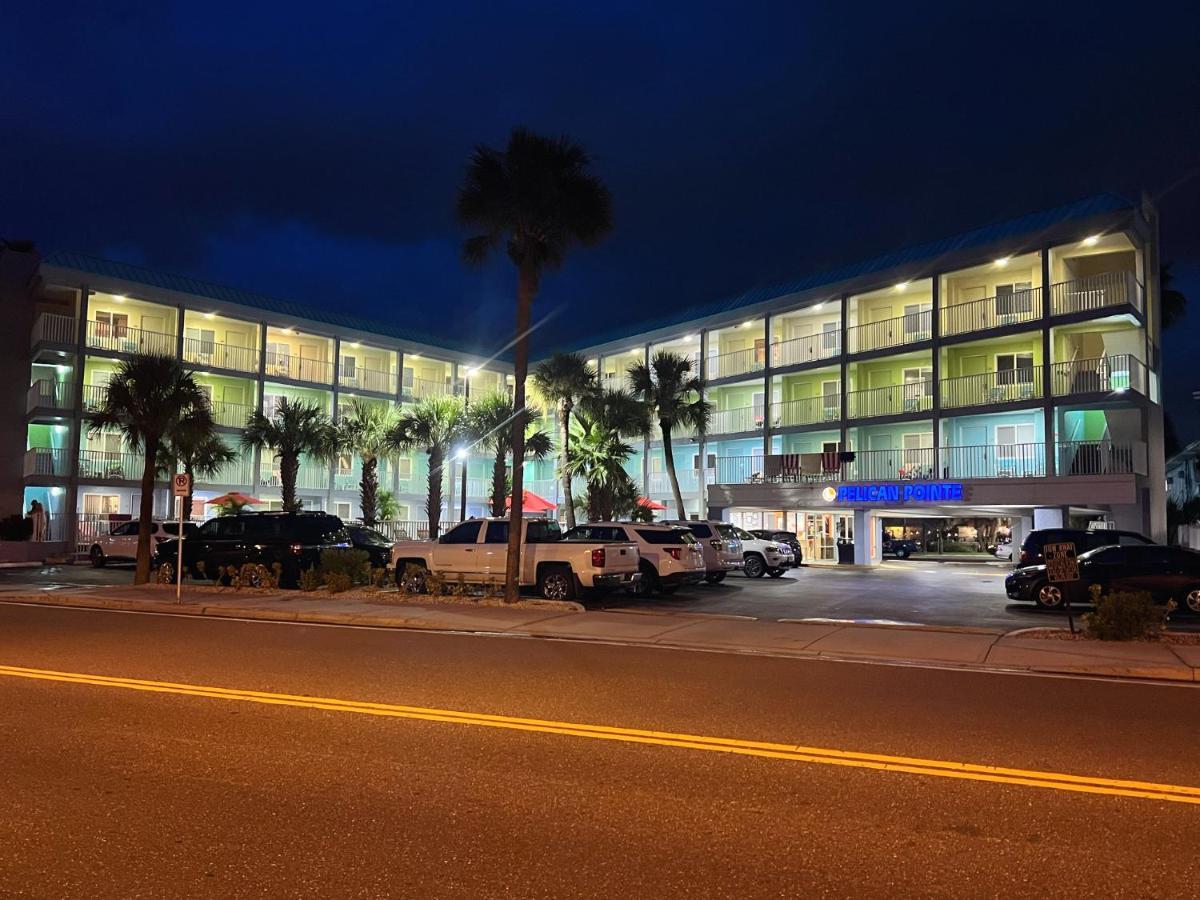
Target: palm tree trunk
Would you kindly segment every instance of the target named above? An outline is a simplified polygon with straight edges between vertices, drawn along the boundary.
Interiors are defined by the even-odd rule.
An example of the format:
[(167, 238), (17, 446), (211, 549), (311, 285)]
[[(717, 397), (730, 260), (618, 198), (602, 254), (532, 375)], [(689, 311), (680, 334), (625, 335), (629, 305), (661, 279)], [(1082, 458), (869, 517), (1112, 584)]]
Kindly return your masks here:
[(662, 434), (664, 459), (669, 476), (680, 520), (684, 520), (688, 518), (684, 505), (676, 471), (671, 440), (671, 427), (666, 421), (659, 421)]
[(280, 463), (281, 489), (283, 509), (288, 512), (297, 512), (296, 485), (300, 464), (298, 454), (290, 453), (281, 454)]
[(427, 451), (428, 462), (426, 511), (429, 528), (429, 540), (436, 539), (439, 535), (441, 505), (442, 501), (443, 455), (441, 448), (431, 447)]
[(494, 457), (492, 479), (492, 517), (501, 517), (505, 514), (507, 494), (506, 487), (507, 476), (506, 447), (503, 441), (498, 439)]
[(569, 422), (572, 409), (572, 403), (570, 399), (562, 400), (560, 411), (560, 430), (561, 436), (559, 452), (559, 468), (561, 475), (566, 524), (568, 529), (575, 528), (576, 522), (572, 491), (572, 479), (568, 469), (569, 447)]
[(519, 270), (514, 357), (514, 415), (511, 432), (511, 453), (513, 464), (509, 535), (505, 582), (505, 602), (517, 603), (520, 593), (520, 560), (523, 507), (523, 465), (525, 458), (525, 430), (526, 426), (525, 401), (528, 364), (528, 337), (532, 304), (538, 288), (538, 273), (534, 267), (524, 264)]
[(144, 468), (141, 479), (141, 492), (139, 508), (139, 521), (136, 566), (134, 584), (144, 584), (149, 581), (152, 521), (153, 517), (153, 496), (157, 463), (158, 445), (156, 441), (146, 440), (144, 450)]
[(360, 481), (360, 510), (363, 523), (368, 526), (375, 526), (377, 518), (378, 469), (378, 460), (373, 456), (362, 456), (362, 473)]

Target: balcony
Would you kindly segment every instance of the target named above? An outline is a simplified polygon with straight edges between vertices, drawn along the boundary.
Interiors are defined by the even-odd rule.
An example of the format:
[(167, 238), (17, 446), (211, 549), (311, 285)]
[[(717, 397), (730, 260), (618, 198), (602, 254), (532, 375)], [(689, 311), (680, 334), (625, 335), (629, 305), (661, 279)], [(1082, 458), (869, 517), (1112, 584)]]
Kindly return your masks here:
[(808, 398), (798, 399), (777, 404), (774, 417), (776, 427), (784, 427), (836, 422), (841, 420), (841, 393)]
[(754, 347), (718, 355), (712, 355), (707, 358), (706, 369), (706, 381), (712, 381), (742, 375), (762, 372), (765, 368), (766, 355), (764, 349), (760, 347)]
[(403, 392), (403, 399), (407, 401), (419, 401), (431, 397), (454, 396), (457, 392), (447, 380), (442, 381), (429, 379), (416, 378), (411, 380), (411, 384), (404, 385)]
[(771, 344), (771, 360), (773, 368), (781, 368), (810, 363), (837, 357), (841, 352), (841, 337), (840, 330), (795, 338)]
[(88, 348), (121, 353), (135, 353), (176, 356), (176, 337), (172, 334), (148, 331), (123, 325), (104, 322), (88, 321), (86, 325), (86, 344)]
[(853, 354), (917, 343), (932, 339), (932, 312), (927, 310), (876, 322), (853, 326), (847, 329), (848, 353)]
[(394, 396), (396, 390), (397, 376), (396, 372), (387, 372), (357, 367), (349, 369), (344, 366), (339, 371), (338, 383), (340, 387), (357, 390), (385, 394)]
[(1056, 283), (1051, 287), (1051, 313), (1056, 316), (1129, 305), (1141, 311), (1143, 307), (1142, 300), (1142, 287), (1133, 272), (1125, 271), (1098, 274), (1084, 278)]
[(1048, 474), (1045, 442), (1033, 442), (1002, 445), (980, 445), (940, 448), (940, 477), (948, 479), (998, 478), (1043, 477)]
[(59, 412), (65, 412), (71, 410), (73, 392), (71, 384), (47, 379), (38, 379), (29, 388), (27, 394), (27, 413), (31, 413), (37, 409), (44, 409)]
[(940, 396), (942, 409), (956, 409), (977, 406), (985, 406), (1041, 399), (1043, 395), (1043, 370), (1040, 365), (1022, 368), (942, 379)]
[(61, 346), (75, 346), (77, 331), (76, 319), (70, 316), (48, 313), (42, 313), (35, 321), (31, 335), (31, 348), (43, 343)]
[(1145, 394), (1147, 390), (1147, 368), (1141, 360), (1129, 354), (1087, 359), (1079, 359), (1051, 365), (1051, 388), (1054, 397), (1061, 397), (1085, 394), (1123, 392), (1130, 390)]
[[(734, 434), (759, 430), (763, 427), (764, 411), (761, 406), (730, 409), (713, 411), (707, 430), (710, 435)], [(689, 435), (681, 433), (677, 435), (673, 428), (672, 437), (684, 437)]]
[(67, 477), (70, 473), (70, 455), (68, 450), (64, 448), (55, 448), (35, 447), (27, 450), (24, 458), (23, 473), (24, 477)]
[[(669, 496), (673, 493), (669, 473), (663, 471), (649, 474), (647, 487), (649, 495)], [(695, 469), (677, 467), (676, 473), (681, 493), (686, 494), (699, 492), (699, 473)]]
[(95, 413), (100, 411), (104, 407), (107, 396), (107, 385), (82, 385), (82, 408), (85, 413)]
[(1061, 476), (1129, 475), (1136, 472), (1133, 448), (1126, 445), (1121, 445), (1105, 440), (1098, 441), (1084, 441), (1060, 442), (1055, 445), (1056, 455), (1056, 473)]
[(945, 306), (941, 311), (941, 336), (946, 337), (1034, 321), (1041, 318), (1043, 309), (1043, 291), (1038, 287), (974, 301)]
[(847, 397), (848, 418), (857, 419), (927, 412), (932, 409), (932, 399), (933, 383), (931, 379), (891, 386), (848, 392)]
[(333, 364), (326, 360), (309, 358), (275, 352), (268, 350), (265, 357), (265, 376), (270, 377), (280, 377), (298, 381), (321, 384), (333, 384)]
[(252, 466), (253, 456), (247, 452), (223, 466), (215, 474), (205, 477), (197, 477), (197, 484), (201, 486), (211, 486), (250, 487), (253, 483)]
[(244, 404), (215, 400), (210, 405), (214, 421), (219, 426), (231, 428), (244, 428), (251, 414), (255, 411), (255, 407)]
[[(329, 478), (330, 470), (328, 464), (306, 460), (302, 460), (297, 474), (296, 485), (297, 490), (327, 490), (329, 486)], [(260, 470), (258, 481), (258, 487), (275, 488), (282, 488), (281, 472), (278, 468), (272, 467)]]
[(260, 354), (258, 348), (235, 346), (202, 339), (185, 338), (183, 344), (183, 361), (204, 366), (246, 373), (258, 373)]
[(144, 458), (139, 454), (115, 451), (81, 450), (79, 454), (79, 477), (85, 479), (137, 481), (141, 479), (144, 468)]

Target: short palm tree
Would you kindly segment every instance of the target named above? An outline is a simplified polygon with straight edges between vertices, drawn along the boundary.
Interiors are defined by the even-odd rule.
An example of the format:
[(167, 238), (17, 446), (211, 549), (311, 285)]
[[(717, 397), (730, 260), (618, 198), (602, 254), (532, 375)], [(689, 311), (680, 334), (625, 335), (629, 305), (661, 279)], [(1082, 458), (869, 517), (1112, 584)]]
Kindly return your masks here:
[(580, 476), (587, 485), (585, 511), (591, 521), (606, 521), (632, 511), (625, 508), (635, 502), (637, 490), (623, 466), (635, 450), (625, 439), (647, 435), (650, 427), (646, 406), (625, 391), (611, 390), (591, 395), (584, 399), (572, 422), (572, 442), (566, 470), (571, 477)]
[[(491, 453), (493, 460), (491, 499), (492, 515), (498, 517), (505, 515), (509, 493), (507, 457), (510, 439), (510, 427), (515, 416), (514, 403), (505, 392), (496, 392), (471, 402), (466, 414), (468, 438), (476, 445), (483, 447)], [(553, 449), (551, 437), (547, 432), (537, 427), (538, 415), (530, 411), (525, 438), (525, 459), (541, 459), (548, 457)]]
[(576, 525), (572, 491), (572, 479), (567, 470), (571, 435), (570, 420), (575, 404), (597, 390), (597, 377), (595, 371), (581, 353), (557, 353), (536, 367), (532, 377), (533, 385), (546, 401), (555, 405), (558, 419), (559, 443), (558, 450), (559, 470), (565, 507), (566, 522), (568, 529)]
[(628, 370), (632, 393), (644, 402), (651, 414), (657, 420), (662, 436), (664, 458), (680, 520), (687, 518), (675, 466), (672, 443), (672, 431), (676, 428), (694, 428), (701, 436), (707, 429), (712, 412), (712, 404), (703, 398), (704, 383), (700, 377), (692, 372), (692, 360), (687, 356), (664, 350), (655, 353), (648, 365), (642, 362), (634, 363)]
[(361, 517), (364, 525), (373, 526), (378, 522), (378, 498), (379, 490), (378, 467), (380, 461), (393, 455), (394, 451), (388, 439), (397, 417), (393, 407), (379, 404), (374, 404), (355, 398), (351, 403), (348, 415), (341, 417), (335, 427), (335, 441), (340, 452), (352, 453), (360, 457), (361, 473), (359, 488)]
[(149, 581), (155, 477), (165, 445), (182, 421), (193, 419), (212, 427), (211, 411), (206, 397), (193, 376), (178, 360), (165, 356), (139, 354), (120, 363), (110, 379), (103, 404), (89, 426), (93, 433), (111, 429), (119, 431), (130, 450), (143, 454), (144, 464), (140, 488), (139, 527), (135, 583), (140, 584)]
[(395, 452), (408, 452), (418, 448), (426, 453), (428, 465), (426, 510), (430, 537), (435, 538), (439, 534), (445, 460), (456, 444), (460, 443), (466, 435), (466, 422), (465, 409), (461, 400), (455, 397), (431, 396), (420, 401), (416, 405), (401, 412), (387, 435), (387, 445)]
[(238, 453), (224, 442), (214, 429), (211, 417), (206, 414), (191, 416), (180, 422), (168, 437), (165, 447), (166, 458), (160, 462), (160, 473), (167, 477), (179, 470), (189, 475), (189, 493), (184, 499), (182, 516), (185, 522), (190, 518), (196, 478), (207, 479), (217, 476), (224, 467), (238, 458)]
[[(503, 151), (479, 145), (471, 157), (457, 201), (458, 220), (479, 232), (463, 242), (463, 259), (470, 264), (481, 264), (495, 251), (502, 247), (517, 269), (518, 279), (514, 349), (514, 404), (518, 414), (511, 426), (511, 450), (513, 460), (525, 459), (525, 384), (528, 371), (528, 343), (532, 307), (544, 272), (561, 266), (571, 246), (597, 244), (612, 228), (611, 196), (601, 180), (589, 172), (590, 159), (581, 146), (565, 137), (548, 138), (517, 127)], [(518, 578), (521, 528), (510, 527), (504, 598), (514, 603), (519, 597)], [(510, 521), (516, 526), (522, 518), (523, 474), (521, 465), (514, 465)]]
[(296, 496), (296, 486), (301, 456), (305, 455), (316, 461), (329, 461), (334, 455), (337, 447), (335, 432), (327, 414), (315, 404), (283, 397), (271, 416), (257, 410), (249, 416), (241, 438), (242, 447), (270, 451), (279, 462), (283, 510), (290, 512), (300, 511)]

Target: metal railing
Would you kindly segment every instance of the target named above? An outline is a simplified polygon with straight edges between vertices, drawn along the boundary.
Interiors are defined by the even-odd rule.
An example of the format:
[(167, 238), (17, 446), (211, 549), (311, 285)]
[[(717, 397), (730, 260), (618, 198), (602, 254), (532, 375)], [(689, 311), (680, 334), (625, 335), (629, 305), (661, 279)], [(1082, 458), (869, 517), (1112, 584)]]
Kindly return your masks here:
[(711, 355), (707, 358), (705, 372), (708, 381), (764, 371), (766, 362), (766, 347), (753, 347), (717, 355)]
[[(647, 482), (647, 490), (649, 494), (664, 496), (668, 496), (673, 493), (669, 473), (664, 471), (650, 473)], [(699, 474), (697, 470), (692, 468), (677, 467), (676, 473), (681, 493), (696, 493), (699, 489)]]
[(1017, 402), (1039, 399), (1043, 396), (1043, 370), (1040, 364), (1028, 367), (942, 379), (940, 389), (941, 407), (948, 409)]
[(864, 418), (922, 412), (932, 410), (933, 380), (928, 380), (905, 383), (905, 384), (848, 392), (847, 397), (848, 418)]
[(71, 409), (73, 391), (70, 382), (59, 382), (48, 379), (38, 379), (31, 384), (27, 392), (27, 413), (39, 408), (64, 411)]
[(38, 476), (53, 476), (64, 477), (70, 475), (70, 452), (65, 448), (55, 448), (35, 447), (27, 450), (24, 458), (23, 473), (25, 477)]
[(1032, 321), (1041, 317), (1043, 309), (1043, 292), (1041, 286), (973, 301), (947, 305), (941, 309), (941, 335), (950, 336)]
[(840, 330), (825, 332), (776, 342), (771, 345), (771, 361), (773, 367), (780, 368), (828, 359), (841, 355), (841, 335)]
[(94, 413), (100, 411), (105, 405), (108, 390), (107, 385), (83, 385), (81, 396), (83, 412)]
[(1054, 397), (1092, 393), (1105, 393), (1132, 390), (1145, 394), (1147, 389), (1146, 365), (1131, 353), (1118, 355), (1056, 363), (1051, 366), (1051, 388)]
[(852, 326), (847, 329), (847, 340), (848, 350), (850, 354), (931, 340), (932, 334), (932, 312), (928, 310), (876, 322)]
[(333, 380), (333, 365), (329, 360), (307, 358), (268, 350), (265, 357), (264, 374), (269, 377), (285, 377), (293, 380), (324, 384), (331, 384)]
[(1142, 310), (1142, 287), (1132, 271), (1119, 271), (1099, 274), (1053, 284), (1051, 290), (1051, 311), (1053, 315), (1060, 315), (1106, 308), (1128, 304)]
[(841, 397), (840, 393), (786, 401), (775, 405), (774, 410), (775, 425), (781, 427), (813, 424), (839, 421), (841, 417)]
[(141, 479), (145, 465), (141, 454), (113, 451), (81, 450), (79, 454), (79, 478), (91, 479), (136, 481)]
[(88, 320), (86, 327), (86, 345), (91, 348), (114, 352), (135, 353), (175, 356), (176, 350), (176, 339), (174, 334), (148, 331), (123, 325)]
[(60, 345), (75, 345), (77, 337), (77, 326), (75, 317), (43, 312), (35, 321), (31, 334), (31, 347), (43, 342)]
[[(761, 429), (764, 423), (764, 409), (760, 406), (738, 408), (713, 411), (707, 430), (708, 434), (732, 434), (755, 431)], [(672, 437), (676, 437), (676, 430), (672, 429)]]
[(198, 486), (228, 486), (248, 488), (254, 484), (252, 454), (246, 453), (234, 460), (221, 467), (215, 474), (208, 476), (198, 476), (196, 480)]
[(353, 371), (348, 374), (344, 368), (339, 369), (338, 386), (359, 390), (395, 395), (398, 374), (394, 371), (388, 372), (359, 367), (355, 367)]
[(214, 421), (222, 427), (241, 428), (245, 426), (249, 417), (256, 410), (252, 406), (220, 400), (215, 400), (210, 403)]
[(1135, 474), (1133, 449), (1126, 445), (1119, 445), (1107, 440), (1058, 442), (1055, 446), (1056, 454), (1056, 473), (1061, 476), (1081, 475), (1086, 476), (1124, 474)]
[(974, 445), (941, 448), (939, 452), (940, 462), (939, 472), (941, 478), (949, 479), (1045, 477), (1048, 473), (1045, 442), (1031, 442), (1000, 445)]
[(248, 373), (256, 373), (259, 368), (260, 353), (257, 348), (239, 346), (193, 338), (185, 338), (183, 344), (183, 357), (184, 361), (201, 365)]
[[(312, 490), (327, 490), (329, 486), (330, 469), (327, 464), (302, 459), (297, 474), (296, 485), (297, 489)], [(273, 466), (268, 469), (265, 465), (260, 471), (257, 483), (259, 487), (268, 487), (277, 488), (282, 487), (282, 478), (280, 470)], [(270, 450), (266, 450), (263, 454), (269, 454)]]
[(405, 385), (403, 389), (403, 399), (412, 401), (424, 399), (430, 397), (451, 396), (457, 393), (448, 379), (443, 381), (415, 378), (410, 385)]

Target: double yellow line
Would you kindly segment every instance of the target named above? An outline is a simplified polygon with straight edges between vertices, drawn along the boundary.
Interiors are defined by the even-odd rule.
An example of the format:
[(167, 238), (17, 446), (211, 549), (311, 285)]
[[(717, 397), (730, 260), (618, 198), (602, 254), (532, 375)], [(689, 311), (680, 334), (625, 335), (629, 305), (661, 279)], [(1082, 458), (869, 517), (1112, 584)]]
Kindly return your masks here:
[(0, 665), (0, 676), (283, 706), (551, 734), (638, 744), (663, 746), (782, 760), (1040, 788), (1072, 792), (1200, 804), (1200, 787), (1074, 775), (1070, 774), (979, 765), (967, 763), (677, 733), (564, 722), (430, 708), (195, 685)]

